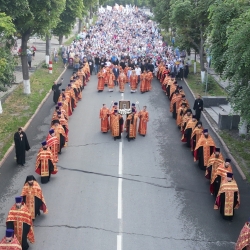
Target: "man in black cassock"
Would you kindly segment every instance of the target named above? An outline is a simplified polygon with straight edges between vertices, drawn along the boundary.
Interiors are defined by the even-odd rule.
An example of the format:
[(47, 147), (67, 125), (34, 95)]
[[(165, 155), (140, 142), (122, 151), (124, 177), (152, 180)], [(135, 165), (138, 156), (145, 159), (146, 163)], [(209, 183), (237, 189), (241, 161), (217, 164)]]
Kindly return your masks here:
[[(60, 94), (60, 90), (59, 88), (62, 84), (62, 82), (58, 83), (54, 82), (54, 85), (52, 87), (52, 91), (54, 92), (53, 97), (53, 101), (56, 105), (57, 104)], [(63, 79), (64, 78), (60, 79), (63, 80)]]
[(194, 103), (193, 110), (195, 110), (195, 114), (196, 118), (199, 122), (200, 119), (201, 113), (202, 110), (203, 112), (203, 100), (202, 100), (200, 95), (198, 95), (198, 96)]
[(19, 127), (17, 132), (14, 135), (15, 148), (16, 156), (16, 161), (18, 165), (24, 166), (25, 162), (25, 151), (28, 151), (30, 148), (28, 140), (26, 134), (22, 129), (23, 128)]

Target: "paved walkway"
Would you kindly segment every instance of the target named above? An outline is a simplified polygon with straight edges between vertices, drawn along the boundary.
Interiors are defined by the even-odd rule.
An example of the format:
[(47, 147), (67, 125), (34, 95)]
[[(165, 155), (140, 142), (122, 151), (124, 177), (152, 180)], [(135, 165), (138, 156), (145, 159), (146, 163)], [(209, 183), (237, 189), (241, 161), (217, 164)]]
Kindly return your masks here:
[[(208, 72), (216, 81), (220, 86), (224, 89), (229, 86), (229, 82), (228, 80), (224, 80), (217, 74), (215, 72), (213, 68), (209, 68)], [(194, 60), (195, 56), (195, 54), (196, 53), (192, 52), (191, 53), (190, 59), (193, 60)], [(196, 58), (197, 62), (200, 62), (199, 57), (199, 55), (196, 55)], [(206, 63), (205, 66), (206, 68)]]

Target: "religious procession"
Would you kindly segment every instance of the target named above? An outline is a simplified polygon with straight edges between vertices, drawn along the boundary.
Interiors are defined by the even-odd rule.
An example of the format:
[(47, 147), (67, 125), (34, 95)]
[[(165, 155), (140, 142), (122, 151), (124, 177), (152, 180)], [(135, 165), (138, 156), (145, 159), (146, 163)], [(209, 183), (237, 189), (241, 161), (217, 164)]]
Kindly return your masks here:
[[(57, 174), (58, 170), (56, 165), (59, 161), (59, 157), (67, 147), (67, 144), (69, 140), (69, 129), (68, 122), (79, 102), (82, 98), (82, 92), (87, 83), (90, 79), (90, 71), (88, 63), (85, 59), (77, 71), (74, 71), (66, 88), (61, 91), (59, 88), (62, 84), (62, 82), (55, 82), (52, 87), (53, 93), (53, 100), (56, 105), (51, 120), (51, 125), (47, 136), (43, 142), (41, 142), (41, 146), (37, 154), (35, 167), (34, 171), (41, 176), (41, 183), (45, 184), (49, 182), (52, 174), (53, 175)], [(41, 212), (46, 215), (48, 211), (42, 189), (35, 177), (31, 174), (26, 177), (20, 196), (16, 196), (14, 205), (11, 207), (6, 220), (6, 236), (0, 241), (0, 250), (15, 250), (19, 249), (26, 250), (29, 248), (29, 243), (35, 243), (35, 237), (33, 223), (36, 217), (41, 215)], [(20, 126), (14, 136), (16, 159), (17, 164), (21, 167), (25, 165), (26, 161), (25, 157), (26, 153), (30, 148), (26, 134)]]
[[(180, 135), (180, 142), (184, 143), (190, 150), (190, 156), (198, 163), (198, 167), (204, 171), (204, 176), (210, 183), (207, 193), (214, 197), (213, 208), (219, 211), (223, 219), (232, 222), (236, 210), (240, 205), (240, 193), (234, 175), (230, 157), (224, 157), (209, 133), (209, 129), (203, 126), (201, 119), (203, 108), (203, 102), (200, 95), (191, 106), (180, 83), (179, 79), (186, 78), (189, 72), (185, 57), (181, 57), (173, 48), (164, 42), (157, 24), (151, 20), (144, 12), (135, 7), (121, 7), (116, 6), (106, 9), (100, 8), (96, 24), (82, 31), (69, 47), (63, 47), (62, 56), (67, 55), (68, 61), (73, 61), (73, 73), (66, 88), (59, 90), (62, 82), (55, 82), (52, 88), (54, 94), (53, 101), (56, 105), (52, 117), (49, 131), (37, 154), (35, 169), (36, 174), (40, 175), (42, 184), (49, 183), (51, 175), (58, 173), (57, 165), (61, 154), (66, 150), (69, 139), (69, 127), (68, 122), (82, 98), (82, 92), (90, 80), (90, 76), (94, 73), (98, 92), (102, 92), (100, 99), (106, 94), (114, 95), (116, 91), (123, 94), (127, 88), (134, 98), (140, 91), (141, 94), (152, 91), (154, 78), (159, 81), (164, 94), (170, 103), (170, 111)], [(28, 175), (20, 195), (15, 199), (15, 203), (10, 209), (6, 222), (6, 235), (0, 243), (0, 249), (20, 249), (27, 250), (29, 246), (28, 242), (35, 243), (33, 223), (37, 215), (49, 213), (40, 185), (33, 175)], [(110, 133), (114, 141), (121, 140), (124, 132), (128, 142), (135, 140), (138, 134), (145, 138), (149, 120), (148, 104), (144, 102), (141, 110), (139, 101), (121, 100), (112, 101), (110, 105), (103, 102), (101, 109), (99, 110), (100, 132), (106, 134)], [(26, 134), (20, 126), (14, 136), (16, 161), (19, 166), (25, 166), (25, 152), (31, 150)], [(247, 250), (250, 246), (250, 218), (243, 227), (235, 247), (236, 250)], [(146, 137), (144, 143), (149, 143)], [(107, 91), (103, 92), (106, 86)]]

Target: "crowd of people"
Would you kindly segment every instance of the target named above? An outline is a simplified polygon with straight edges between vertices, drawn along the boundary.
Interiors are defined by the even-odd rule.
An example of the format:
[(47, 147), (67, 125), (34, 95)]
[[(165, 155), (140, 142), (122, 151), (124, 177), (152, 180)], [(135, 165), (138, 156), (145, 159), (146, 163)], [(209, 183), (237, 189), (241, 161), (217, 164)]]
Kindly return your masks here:
[[(82, 96), (82, 92), (93, 72), (97, 75), (98, 82), (97, 91), (102, 92), (106, 86), (110, 92), (114, 91), (115, 87), (119, 85), (119, 91), (124, 93), (126, 84), (129, 85), (131, 93), (135, 93), (139, 87), (141, 93), (149, 92), (152, 88), (152, 81), (154, 74), (161, 84), (163, 90), (170, 102), (170, 111), (180, 131), (181, 140), (190, 150), (191, 154), (198, 163), (199, 168), (205, 171), (205, 176), (210, 182), (210, 194), (215, 196), (214, 209), (219, 209), (223, 218), (232, 221), (234, 214), (234, 210), (240, 206), (240, 198), (238, 186), (234, 178), (230, 159), (224, 158), (211, 136), (200, 120), (203, 107), (203, 101), (199, 95), (193, 104), (194, 115), (183, 89), (176, 80), (188, 77), (189, 65), (185, 61), (185, 53), (181, 53), (164, 42), (157, 24), (150, 20), (144, 12), (134, 7), (128, 7), (125, 12), (123, 8), (117, 8), (100, 11), (96, 24), (87, 29), (83, 30), (69, 47), (62, 46), (61, 55), (66, 68), (67, 62), (72, 61), (75, 70), (66, 89), (58, 90), (62, 83), (54, 83), (52, 89), (54, 93), (53, 101), (57, 105), (52, 117), (50, 130), (38, 153), (35, 168), (35, 172), (41, 176), (41, 183), (48, 183), (51, 175), (58, 172), (56, 165), (59, 160), (59, 156), (67, 145), (69, 128), (68, 121)], [(29, 175), (26, 179), (21, 195), (16, 198), (15, 205), (10, 209), (6, 223), (6, 236), (0, 243), (0, 249), (21, 249), (25, 250), (29, 247), (27, 239), (34, 244), (33, 219), (42, 212), (48, 212), (41, 188), (33, 175)], [(137, 132), (144, 137), (147, 132), (147, 124), (149, 120), (149, 114), (146, 106), (137, 111), (135, 102), (131, 104), (130, 112), (126, 114), (126, 119), (124, 124), (124, 114), (120, 112), (123, 108), (121, 103), (115, 102), (108, 109), (104, 103), (100, 110), (101, 132), (106, 133), (110, 131), (114, 140), (120, 139), (125, 126), (127, 134), (126, 138), (130, 141), (136, 139)], [(25, 152), (30, 149), (27, 136), (20, 127), (14, 137), (17, 161), (18, 165), (25, 165)], [(242, 229), (236, 245), (237, 250), (247, 249), (250, 245), (250, 219)]]
[[(48, 183), (52, 174), (56, 174), (58, 170), (56, 165), (59, 160), (59, 156), (67, 145), (69, 128), (68, 123), (69, 118), (72, 114), (78, 103), (82, 98), (82, 92), (90, 78), (90, 72), (88, 62), (85, 60), (80, 66), (78, 71), (74, 72), (67, 87), (60, 92), (59, 87), (63, 83), (54, 83), (52, 89), (54, 93), (53, 100), (55, 102), (56, 106), (52, 116), (50, 129), (46, 138), (42, 143), (36, 158), (35, 172), (41, 176), (41, 183), (43, 184)], [(31, 244), (35, 242), (33, 223), (37, 215), (41, 214), (42, 212), (47, 215), (48, 211), (42, 190), (38, 182), (33, 175), (28, 175), (23, 186), (20, 196), (15, 197), (15, 204), (11, 207), (6, 220), (6, 236), (0, 241), (0, 250), (19, 250), (17, 249), (27, 250), (29, 246), (28, 240)], [(25, 152), (29, 150), (30, 148), (27, 135), (20, 126), (14, 136), (17, 166), (24, 166), (26, 162)]]

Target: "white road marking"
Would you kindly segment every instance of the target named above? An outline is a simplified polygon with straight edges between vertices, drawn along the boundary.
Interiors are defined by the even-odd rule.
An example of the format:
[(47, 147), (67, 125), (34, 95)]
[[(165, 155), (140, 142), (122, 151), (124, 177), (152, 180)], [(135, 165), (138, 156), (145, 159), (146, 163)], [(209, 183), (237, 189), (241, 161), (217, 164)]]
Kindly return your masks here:
[(117, 235), (117, 250), (122, 250), (122, 236), (121, 235)]
[[(118, 173), (119, 177), (118, 182), (118, 217), (117, 215), (119, 222), (119, 233), (117, 236), (117, 250), (122, 250), (122, 230), (123, 232), (122, 226), (123, 228), (122, 219), (122, 206), (123, 202), (122, 197), (122, 186), (123, 164), (123, 158), (122, 151), (123, 147), (122, 143), (123, 141), (121, 137), (121, 142), (119, 142), (119, 160)], [(121, 100), (124, 100), (124, 93), (121, 93)]]
[(123, 160), (122, 155), (122, 142), (119, 142), (119, 166), (118, 173), (120, 177), (122, 174), (122, 169), (123, 171), (122, 167), (123, 168), (122, 164)]
[(122, 219), (122, 180), (120, 177), (118, 180), (118, 219)]

